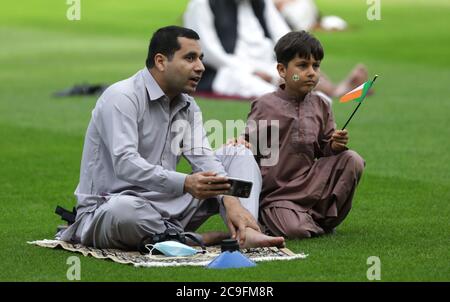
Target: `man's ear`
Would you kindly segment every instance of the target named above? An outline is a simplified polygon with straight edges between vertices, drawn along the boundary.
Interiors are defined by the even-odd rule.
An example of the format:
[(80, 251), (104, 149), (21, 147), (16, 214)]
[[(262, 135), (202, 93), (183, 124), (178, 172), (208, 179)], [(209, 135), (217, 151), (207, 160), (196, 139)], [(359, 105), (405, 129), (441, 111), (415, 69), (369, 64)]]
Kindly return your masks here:
[(277, 69), (280, 77), (285, 80), (286, 74), (286, 67), (281, 63), (277, 63)]
[(162, 72), (166, 70), (167, 57), (160, 53), (157, 53), (154, 57), (154, 61), (155, 67), (158, 71)]

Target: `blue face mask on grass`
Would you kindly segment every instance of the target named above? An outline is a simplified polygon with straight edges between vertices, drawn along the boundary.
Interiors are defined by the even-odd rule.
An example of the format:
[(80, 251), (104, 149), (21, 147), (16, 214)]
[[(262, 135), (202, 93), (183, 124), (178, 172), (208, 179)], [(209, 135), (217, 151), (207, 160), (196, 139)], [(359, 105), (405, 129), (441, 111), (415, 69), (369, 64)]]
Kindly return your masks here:
[(153, 249), (156, 249), (162, 253), (167, 256), (173, 257), (177, 257), (190, 256), (194, 255), (198, 252), (197, 249), (193, 248), (189, 246), (176, 241), (162, 241), (164, 242), (159, 242), (154, 244), (150, 244), (146, 245), (146, 248), (150, 250), (150, 254), (152, 253)]

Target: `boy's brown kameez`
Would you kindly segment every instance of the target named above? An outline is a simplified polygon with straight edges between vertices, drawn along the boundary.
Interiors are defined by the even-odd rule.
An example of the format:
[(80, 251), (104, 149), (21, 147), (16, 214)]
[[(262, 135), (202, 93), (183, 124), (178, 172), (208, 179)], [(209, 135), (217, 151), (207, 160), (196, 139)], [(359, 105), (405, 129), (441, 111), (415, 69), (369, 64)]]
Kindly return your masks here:
[[(354, 192), (365, 165), (364, 161), (356, 152), (348, 150), (338, 153), (332, 152), (330, 139), (335, 129), (335, 125), (330, 104), (314, 92), (307, 94), (303, 100), (299, 101), (289, 96), (283, 89), (283, 84), (277, 91), (263, 96), (255, 100), (252, 104), (248, 119), (256, 121), (267, 120), (269, 125), (271, 120), (279, 120), (279, 162), (273, 166), (260, 166), (263, 179), (262, 191), (260, 197), (261, 202), (260, 217), (261, 222), (273, 235), (291, 238), (304, 238), (322, 234), (332, 230), (344, 220), (350, 210)], [(251, 130), (246, 132), (246, 139), (251, 138)], [(258, 132), (267, 130), (258, 128)]]

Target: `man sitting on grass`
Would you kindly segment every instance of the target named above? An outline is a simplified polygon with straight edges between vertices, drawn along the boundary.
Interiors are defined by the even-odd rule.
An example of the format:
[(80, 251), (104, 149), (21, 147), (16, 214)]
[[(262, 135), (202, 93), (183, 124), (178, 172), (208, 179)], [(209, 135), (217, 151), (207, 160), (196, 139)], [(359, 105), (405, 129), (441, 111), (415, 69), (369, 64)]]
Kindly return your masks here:
[[(170, 25), (155, 32), (150, 42), (146, 66), (132, 77), (112, 85), (101, 95), (93, 111), (86, 135), (81, 164), (80, 181), (75, 193), (78, 201), (76, 221), (59, 235), (60, 239), (98, 248), (115, 248), (129, 250), (136, 250), (142, 239), (153, 234), (161, 234), (169, 228), (179, 231), (194, 231), (213, 214), (220, 213), (232, 236), (238, 238), (241, 247), (281, 246), (285, 243), (283, 237), (272, 237), (261, 233), (257, 222), (261, 182), (259, 169), (251, 153), (244, 148), (227, 147), (213, 154), (203, 128), (200, 109), (192, 97), (186, 94), (194, 92), (203, 73), (202, 54), (197, 33), (189, 29)], [(250, 198), (242, 199), (222, 195), (228, 190), (227, 175), (248, 179), (254, 183)], [(227, 233), (212, 232), (201, 235), (205, 245), (215, 244), (231, 235)], [(192, 165), (193, 173), (189, 175), (175, 171), (181, 152)], [(181, 137), (173, 126), (179, 130), (181, 124)]]

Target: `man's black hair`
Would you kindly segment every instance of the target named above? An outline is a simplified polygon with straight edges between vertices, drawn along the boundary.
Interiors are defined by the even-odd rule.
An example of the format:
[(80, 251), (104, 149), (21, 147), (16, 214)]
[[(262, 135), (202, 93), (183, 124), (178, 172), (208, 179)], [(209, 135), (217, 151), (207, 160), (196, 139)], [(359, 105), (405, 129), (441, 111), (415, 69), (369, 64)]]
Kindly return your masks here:
[(154, 65), (154, 59), (155, 55), (159, 53), (164, 55), (170, 60), (172, 59), (175, 52), (181, 48), (181, 46), (178, 41), (178, 37), (185, 37), (185, 38), (198, 40), (200, 39), (197, 33), (190, 29), (182, 27), (176, 26), (168, 26), (159, 29), (154, 33), (151, 39), (149, 44), (148, 55), (146, 60), (146, 64), (147, 68), (152, 68)]
[(324, 52), (321, 43), (312, 35), (305, 31), (292, 31), (280, 38), (275, 47), (275, 51), (278, 63), (281, 63), (285, 66), (287, 66), (289, 62), (297, 56), (301, 58), (309, 59), (312, 54), (315, 60), (322, 60), (324, 56)]

